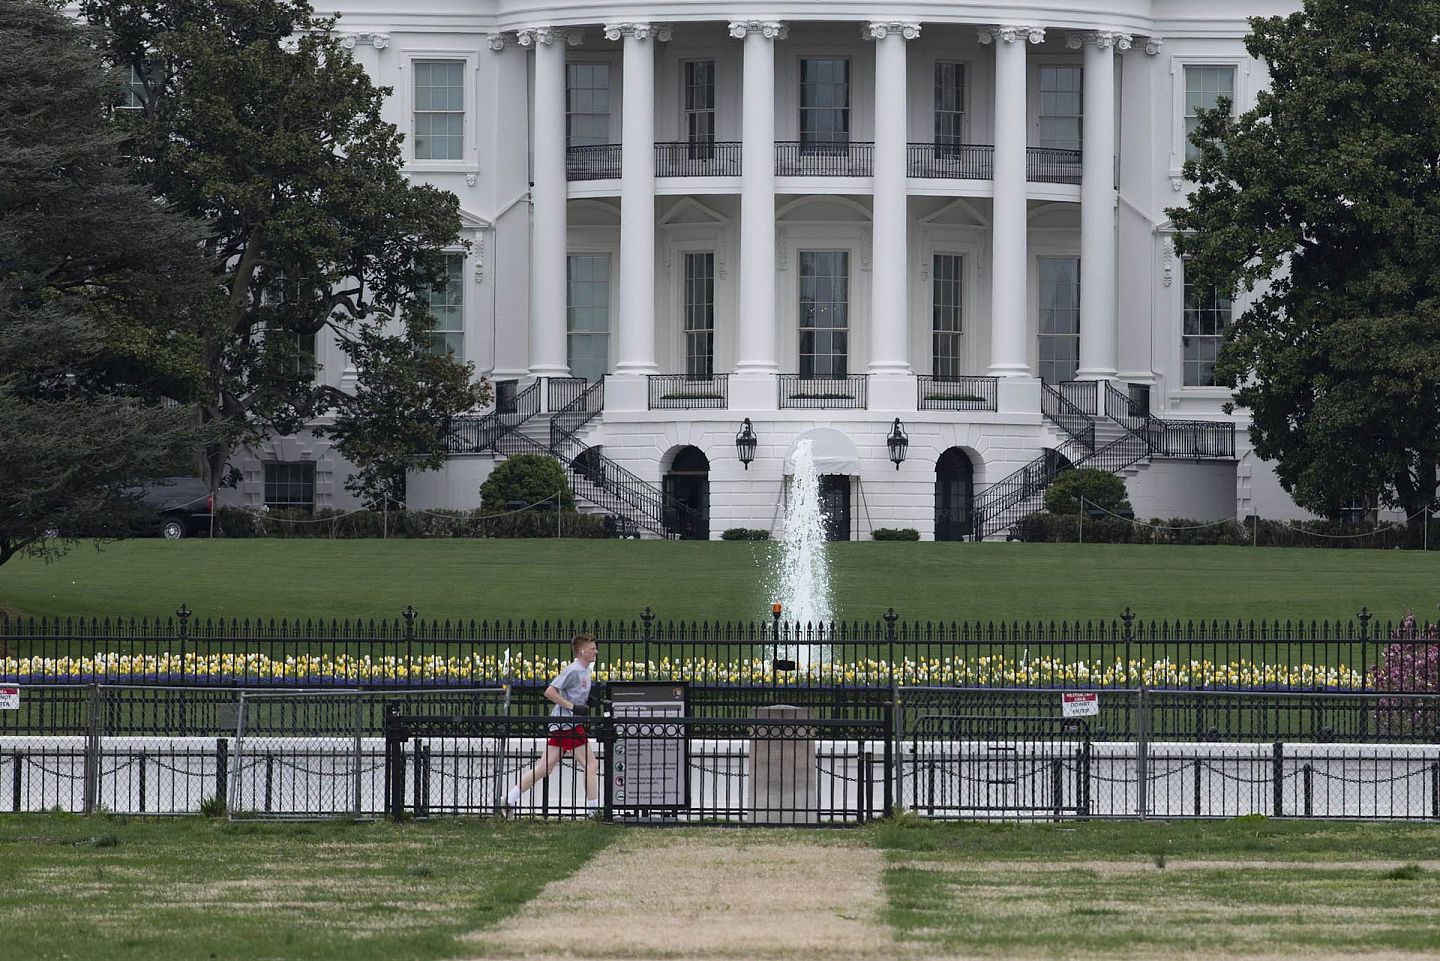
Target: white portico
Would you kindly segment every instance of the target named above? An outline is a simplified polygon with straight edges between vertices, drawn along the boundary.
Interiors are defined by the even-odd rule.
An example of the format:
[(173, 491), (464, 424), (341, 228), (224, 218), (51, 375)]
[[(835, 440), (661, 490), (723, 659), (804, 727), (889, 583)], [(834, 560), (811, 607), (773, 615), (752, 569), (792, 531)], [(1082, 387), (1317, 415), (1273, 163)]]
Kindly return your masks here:
[[(925, 537), (996, 536), (1036, 504), (1057, 463), (1121, 471), (1139, 500), (1173, 516), (1245, 513), (1274, 492), (1268, 470), (1242, 458), (1212, 363), (1232, 304), (1185, 281), (1165, 212), (1189, 190), (1180, 173), (1194, 110), (1225, 97), (1246, 108), (1265, 77), (1241, 44), (1252, 5), (1135, 0), (1105, 4), (1015, 3), (998, 19), (993, 6), (842, 3), (828, 7), (643, 3), (608, 8), (434, 0), (423, 9), (341, 8), (341, 29), (388, 37), (364, 62), (394, 93), (387, 117), (405, 133), (409, 175), (457, 193), (470, 225), (443, 292), (450, 345), (500, 384), (499, 406), (439, 474), (412, 477), (413, 496), (434, 506), (471, 507), (490, 465), (532, 443), (624, 492), (576, 488), (598, 511), (646, 516), (654, 534), (679, 515), (672, 493), (704, 489), (679, 506), (704, 513), (686, 535), (768, 525), (783, 488), (783, 455), (800, 434), (821, 426), (846, 433), (860, 453), (855, 470), (832, 482), (857, 538), (878, 527), (916, 527)], [(251, 469), (256, 493), (266, 457), (327, 459), (323, 446), (297, 454), (263, 450)], [(734, 436), (746, 419), (758, 439), (752, 463), (738, 461)], [(898, 420), (909, 441), (898, 469), (885, 445)]]

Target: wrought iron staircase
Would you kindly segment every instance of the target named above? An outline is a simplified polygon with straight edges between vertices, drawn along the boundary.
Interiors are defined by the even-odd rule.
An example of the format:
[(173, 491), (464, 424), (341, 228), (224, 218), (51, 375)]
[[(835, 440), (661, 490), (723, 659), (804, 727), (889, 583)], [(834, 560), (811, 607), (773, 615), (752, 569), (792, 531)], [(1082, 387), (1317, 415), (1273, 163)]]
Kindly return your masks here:
[(694, 536), (706, 526), (702, 515), (677, 501), (580, 439), (581, 431), (604, 410), (604, 380), (588, 386), (563, 383), (564, 393), (546, 387), (552, 400), (574, 395), (572, 399), (550, 416), (548, 444), (519, 429), (539, 413), (542, 385), (539, 380), (515, 396), (515, 404), (480, 417), (455, 419), (446, 448), (450, 453), (491, 451), (503, 457), (528, 452), (556, 458), (570, 477), (573, 492), (599, 509), (622, 518), (637, 529), (667, 537)]
[(1083, 466), (1117, 473), (1153, 456), (1208, 458), (1234, 458), (1234, 423), (1164, 419), (1154, 416), (1108, 382), (1104, 383), (1104, 415), (1124, 429), (1119, 437), (1096, 448), (1096, 421), (1081, 407), (1082, 402), (1099, 413), (1099, 385), (1067, 384), (1058, 389), (1042, 384), (1042, 413), (1068, 436), (1066, 441), (990, 487), (976, 497), (972, 508), (972, 531), (976, 541), (1005, 530), (1042, 506), (1045, 490), (1060, 473)]

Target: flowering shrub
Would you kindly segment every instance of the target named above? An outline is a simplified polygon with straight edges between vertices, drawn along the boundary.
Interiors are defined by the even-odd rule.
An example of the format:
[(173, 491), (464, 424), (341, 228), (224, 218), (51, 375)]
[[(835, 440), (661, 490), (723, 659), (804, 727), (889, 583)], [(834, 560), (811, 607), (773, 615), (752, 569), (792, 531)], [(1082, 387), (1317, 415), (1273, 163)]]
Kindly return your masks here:
[[(904, 686), (947, 686), (989, 688), (1096, 688), (1144, 685), (1163, 689), (1362, 690), (1366, 675), (1343, 665), (1276, 665), (1240, 660), (1224, 663), (1201, 660), (1064, 661), (1053, 657), (958, 656), (946, 658), (905, 658), (892, 664), (880, 659), (802, 664), (794, 671), (775, 671), (769, 659), (757, 657), (723, 661), (702, 657), (600, 663), (594, 669), (597, 681), (650, 680), (684, 680), (715, 685), (889, 687), (892, 682)], [(494, 654), (367, 656), (340, 654), (298, 654), (275, 658), (259, 653), (187, 654), (170, 653), (124, 654), (101, 652), (87, 656), (0, 658), (0, 680), (23, 683), (114, 681), (307, 685), (443, 685), (515, 683), (544, 685), (565, 666), (560, 658), (530, 657), (497, 658)]]
[[(1391, 632), (1390, 643), (1383, 652), (1380, 663), (1372, 671), (1372, 685), (1380, 690), (1409, 692), (1419, 694), (1440, 695), (1440, 624), (1418, 624), (1413, 611), (1407, 610), (1406, 615), (1398, 627)], [(1393, 735), (1440, 731), (1440, 696), (1426, 697), (1386, 697), (1378, 702), (1374, 713), (1377, 731)]]

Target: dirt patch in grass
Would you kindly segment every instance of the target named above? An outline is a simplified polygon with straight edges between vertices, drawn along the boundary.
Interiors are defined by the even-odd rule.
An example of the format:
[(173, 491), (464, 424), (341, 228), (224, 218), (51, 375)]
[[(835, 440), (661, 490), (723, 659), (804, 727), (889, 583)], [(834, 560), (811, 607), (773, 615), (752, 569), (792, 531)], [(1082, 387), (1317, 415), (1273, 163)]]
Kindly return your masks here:
[(678, 835), (636, 831), (599, 855), (573, 877), (549, 884), (521, 913), (494, 930), (469, 936), (478, 956), (489, 958), (588, 958), (755, 959), (824, 958), (830, 961), (895, 957), (896, 947), (879, 915), (885, 906), (880, 877), (884, 867), (883, 853), (855, 844), (811, 844), (804, 839), (767, 832), (758, 844), (752, 832)]

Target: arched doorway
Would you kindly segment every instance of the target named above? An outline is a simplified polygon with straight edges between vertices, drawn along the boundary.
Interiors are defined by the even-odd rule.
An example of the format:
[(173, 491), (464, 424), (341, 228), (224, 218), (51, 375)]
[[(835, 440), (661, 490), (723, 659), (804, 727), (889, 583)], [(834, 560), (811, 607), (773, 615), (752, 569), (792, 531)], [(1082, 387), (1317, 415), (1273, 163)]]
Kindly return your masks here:
[(704, 453), (694, 446), (686, 446), (677, 451), (663, 480), (663, 487), (668, 503), (673, 502), (689, 510), (683, 511), (667, 511), (666, 529), (684, 539), (709, 539), (709, 462)]
[(935, 494), (935, 540), (940, 541), (960, 541), (972, 533), (972, 513), (974, 490), (974, 476), (973, 463), (963, 449), (952, 447), (943, 452), (936, 465)]
[(851, 540), (853, 530), (852, 497), (852, 478), (859, 474), (859, 454), (853, 442), (844, 434), (832, 428), (818, 427), (803, 432), (792, 444), (783, 462), (783, 469), (788, 483), (795, 473), (794, 458), (801, 441), (810, 440), (812, 460), (818, 474), (818, 496), (824, 522), (827, 541)]

